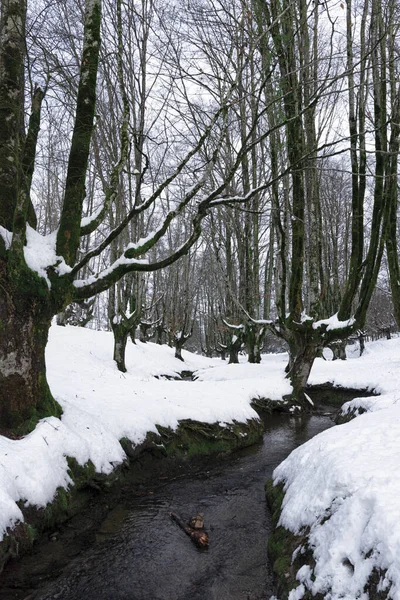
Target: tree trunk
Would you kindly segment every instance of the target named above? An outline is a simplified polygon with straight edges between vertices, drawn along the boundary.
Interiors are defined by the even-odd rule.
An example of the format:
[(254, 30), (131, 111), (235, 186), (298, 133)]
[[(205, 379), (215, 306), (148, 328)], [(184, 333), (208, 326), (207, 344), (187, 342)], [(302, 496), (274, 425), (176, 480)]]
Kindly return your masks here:
[(333, 360), (346, 360), (346, 347), (347, 343), (346, 340), (339, 340), (330, 346), (333, 353)]
[(229, 360), (228, 364), (238, 364), (239, 362), (238, 354), (242, 346), (242, 341), (241, 336), (236, 336), (235, 334), (232, 338), (232, 339), (228, 345), (229, 356)]
[(290, 380), (293, 388), (293, 391), (290, 399), (293, 403), (298, 404), (305, 410), (311, 410), (311, 405), (305, 395), (305, 388), (315, 359), (318, 353), (320, 346), (317, 342), (308, 340), (304, 332), (302, 332), (298, 335), (293, 335), (292, 339), (289, 343), (290, 353), (289, 364), (289, 368), (287, 376)]
[(245, 331), (246, 347), (248, 355), (248, 362), (253, 364), (259, 362), (260, 362), (260, 357), (257, 361), (256, 342), (256, 334), (253, 326), (248, 326)]
[(263, 344), (265, 333), (265, 328), (258, 326), (254, 324), (247, 324), (245, 330), (245, 335), (246, 345), (248, 356), (248, 362), (253, 364), (257, 364), (261, 363), (261, 347)]
[(146, 342), (150, 339), (149, 337), (149, 333), (148, 333), (151, 328), (151, 324), (141, 322), (139, 326), (140, 334), (139, 333), (139, 338), (142, 343), (148, 343)]
[(60, 416), (62, 411), (52, 396), (46, 379), (45, 352), (51, 320), (53, 314), (46, 303), (42, 302), (33, 294), (18, 292), (8, 278), (0, 278), (1, 291), (0, 299), (0, 427), (3, 433), (12, 430), (16, 433), (24, 434), (33, 428), (39, 418), (51, 415)]
[(364, 333), (360, 331), (358, 337), (360, 348), (360, 357), (362, 356), (365, 350), (365, 337)]
[(239, 350), (235, 347), (233, 346), (229, 348), (229, 360), (228, 364), (237, 364), (239, 363), (238, 354)]
[(155, 329), (155, 343), (159, 345), (162, 345), (163, 343), (163, 339), (165, 332), (165, 330), (163, 326), (162, 325), (158, 325)]
[(124, 373), (127, 371), (125, 363), (125, 357), (127, 341), (130, 333), (130, 329), (125, 328), (123, 324), (119, 323), (120, 324), (112, 324), (112, 328), (114, 337), (114, 351), (113, 358), (117, 365), (118, 370)]
[(175, 357), (183, 362), (184, 362), (184, 360), (182, 356), (182, 349), (183, 345), (175, 342)]

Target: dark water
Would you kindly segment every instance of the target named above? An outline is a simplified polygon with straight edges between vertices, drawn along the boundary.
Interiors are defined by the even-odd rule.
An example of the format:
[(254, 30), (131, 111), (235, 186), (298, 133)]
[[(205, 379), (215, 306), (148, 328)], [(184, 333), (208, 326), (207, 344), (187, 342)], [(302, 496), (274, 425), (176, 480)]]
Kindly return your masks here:
[[(29, 558), (24, 584), (20, 582), (14, 596), (8, 581), (7, 596), (0, 591), (0, 597), (36, 600), (267, 600), (274, 593), (272, 579), (267, 557), (267, 538), (272, 526), (264, 495), (264, 485), (276, 466), (296, 447), (333, 424), (330, 416), (293, 417), (274, 415), (268, 419), (263, 443), (223, 459), (214, 459), (201, 468), (171, 481), (160, 482), (138, 496), (126, 490), (119, 503), (108, 515), (96, 533), (96, 542), (73, 558), (56, 579), (51, 580), (51, 559), (45, 572), (38, 577), (33, 556)], [(177, 512), (185, 521), (198, 512), (204, 513), (205, 526), (210, 538), (210, 547), (206, 550), (199, 550), (169, 516), (171, 511)], [(46, 556), (63, 543), (62, 534), (57, 542), (48, 545)], [(29, 569), (33, 569), (34, 584), (29, 585)], [(25, 595), (20, 586), (26, 589)]]

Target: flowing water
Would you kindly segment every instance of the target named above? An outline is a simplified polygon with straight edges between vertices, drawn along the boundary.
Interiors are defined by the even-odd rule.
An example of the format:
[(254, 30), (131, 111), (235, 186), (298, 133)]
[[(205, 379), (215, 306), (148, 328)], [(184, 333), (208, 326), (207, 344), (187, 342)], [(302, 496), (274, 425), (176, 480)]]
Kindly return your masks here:
[[(139, 490), (125, 489), (119, 501), (98, 526), (88, 547), (74, 548), (62, 534), (38, 548), (34, 555), (26, 558), (5, 571), (5, 580), (0, 581), (0, 598), (21, 600), (25, 598), (32, 600), (267, 600), (274, 593), (272, 577), (267, 557), (267, 539), (272, 526), (264, 495), (264, 485), (276, 466), (296, 447), (333, 424), (329, 414), (298, 417), (275, 414), (266, 419), (263, 443), (224, 458), (214, 459), (181, 475), (148, 484)], [(172, 510), (187, 521), (198, 512), (203, 513), (210, 540), (209, 549), (199, 550), (169, 516)], [(60, 574), (52, 566), (60, 553), (65, 557), (70, 552), (71, 556), (65, 563)]]

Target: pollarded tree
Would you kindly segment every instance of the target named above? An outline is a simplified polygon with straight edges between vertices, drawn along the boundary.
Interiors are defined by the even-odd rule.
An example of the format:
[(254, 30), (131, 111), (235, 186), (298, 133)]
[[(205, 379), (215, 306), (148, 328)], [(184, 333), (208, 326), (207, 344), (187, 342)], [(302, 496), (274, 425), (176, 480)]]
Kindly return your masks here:
[[(390, 37), (390, 2), (371, 0), (362, 6), (359, 27), (355, 28), (352, 1), (346, 3), (347, 40), (343, 60), (346, 64), (345, 74), (332, 70), (336, 62), (333, 44), (326, 46), (322, 61), (320, 51), (320, 11), (330, 11), (326, 4), (274, 0), (270, 3), (254, 0), (253, 4), (259, 24), (261, 53), (268, 55), (272, 44), (279, 62), (279, 81), (282, 97), (282, 107), (287, 119), (285, 141), (287, 152), (287, 167), (290, 177), (290, 224), (280, 238), (278, 251), (284, 272), (290, 277), (283, 277), (277, 292), (278, 324), (273, 328), (289, 345), (288, 375), (293, 386), (292, 400), (304, 406), (309, 405), (304, 391), (314, 360), (320, 349), (333, 341), (347, 336), (364, 325), (368, 307), (379, 270), (384, 244), (383, 232), (389, 221), (388, 186), (398, 155), (399, 89), (394, 89), (390, 97), (387, 73), (388, 65), (393, 63), (393, 41)], [(326, 272), (321, 268), (322, 242), (320, 186), (316, 173), (321, 153), (316, 127), (318, 110), (320, 122), (328, 98), (338, 100), (338, 91), (334, 87), (343, 75), (347, 83), (346, 89), (351, 173), (351, 247), (347, 277), (343, 284), (343, 291), (332, 316), (325, 312), (323, 304)], [(365, 248), (365, 226), (366, 180), (369, 172), (373, 174), (373, 186), (369, 246)], [(343, 152), (343, 141), (331, 138), (326, 141), (334, 151)], [(325, 21), (332, 28), (331, 41), (335, 38), (334, 21), (329, 14)], [(290, 257), (283, 251), (289, 247)], [(369, 157), (367, 166), (367, 142)], [(392, 193), (398, 192), (392, 185)]]
[[(25, 136), (23, 118), (24, 100), (25, 28), (27, 7), (25, 0), (4, 0), (1, 5), (0, 93), (0, 285), (2, 292), (0, 296), (0, 422), (3, 430), (19, 427), (25, 422), (49, 414), (60, 415), (60, 408), (54, 400), (47, 384), (44, 353), (52, 317), (73, 301), (82, 301), (108, 289), (126, 273), (155, 270), (167, 266), (185, 254), (200, 235), (202, 222), (209, 208), (222, 203), (221, 194), (229, 183), (241, 161), (251, 136), (238, 148), (235, 162), (223, 179), (219, 179), (214, 187), (203, 191), (213, 169), (225, 135), (227, 118), (235, 92), (235, 85), (229, 85), (223, 102), (208, 119), (205, 112), (196, 124), (196, 135), (191, 137), (189, 150), (177, 152), (178, 158), (174, 167), (169, 169), (166, 179), (138, 205), (133, 207), (112, 231), (103, 228), (101, 241), (92, 246), (81, 245), (82, 236), (91, 235), (102, 223), (117, 194), (129, 151), (129, 102), (126, 96), (123, 69), (122, 3), (118, 1), (116, 7), (118, 25), (116, 47), (118, 80), (122, 110), (119, 139), (120, 148), (118, 160), (108, 175), (103, 202), (92, 215), (82, 220), (85, 198), (85, 184), (93, 134), (102, 11), (101, 0), (87, 0), (86, 6), (77, 98), (59, 225), (50, 235), (44, 237), (35, 230), (35, 217), (30, 194), (44, 93), (39, 87), (33, 91), (28, 129)], [(109, 246), (127, 227), (132, 219), (152, 208), (168, 187), (172, 187), (182, 173), (192, 177), (191, 186), (180, 195), (155, 231), (136, 243), (128, 243), (113, 264), (104, 264), (98, 257), (106, 257)], [(171, 224), (189, 204), (193, 204), (191, 216), (191, 231), (179, 248), (151, 263), (145, 256), (162, 239)], [(93, 259), (97, 259), (98, 272), (84, 279), (79, 278), (82, 270)], [(207, 144), (209, 159), (206, 164), (197, 157)]]

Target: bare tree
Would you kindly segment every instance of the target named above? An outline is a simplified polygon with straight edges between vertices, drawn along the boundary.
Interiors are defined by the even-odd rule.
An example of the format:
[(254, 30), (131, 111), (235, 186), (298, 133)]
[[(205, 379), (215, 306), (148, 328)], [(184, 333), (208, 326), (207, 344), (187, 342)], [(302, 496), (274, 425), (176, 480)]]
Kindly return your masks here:
[[(128, 160), (131, 140), (129, 100), (127, 96), (123, 60), (124, 55), (123, 40), (124, 8), (119, 0), (116, 5), (117, 31), (115, 47), (118, 91), (122, 109), (118, 137), (118, 157), (112, 169), (107, 173), (105, 190), (98, 208), (84, 220), (87, 177), (96, 111), (96, 90), (102, 17), (100, 0), (87, 0), (76, 100), (73, 125), (58, 229), (45, 237), (35, 231), (30, 194), (44, 92), (39, 88), (34, 90), (31, 103), (31, 115), (26, 137), (22, 134), (26, 7), (24, 0), (7, 0), (1, 4), (0, 95), (0, 277), (2, 292), (0, 299), (0, 318), (2, 333), (0, 340), (0, 385), (1, 393), (0, 420), (5, 428), (15, 427), (48, 414), (60, 415), (60, 408), (53, 399), (46, 380), (44, 352), (52, 317), (72, 301), (82, 301), (108, 289), (128, 273), (152, 271), (166, 267), (185, 254), (200, 236), (202, 223), (209, 209), (227, 202), (221, 196), (231, 181), (245, 154), (253, 143), (250, 137), (238, 146), (235, 162), (223, 178), (214, 179), (214, 186), (210, 187), (210, 175), (215, 167), (226, 132), (227, 117), (236, 101), (236, 85), (228, 84), (222, 103), (215, 105), (210, 117), (203, 112), (192, 135), (187, 137), (185, 147), (175, 148), (175, 165), (170, 160), (167, 177), (138, 205), (134, 205), (111, 232), (102, 225), (120, 190), (119, 184)], [(110, 264), (108, 250), (113, 242), (128, 229), (132, 220), (152, 210), (168, 189), (172, 189), (181, 176), (191, 180), (191, 187), (174, 199), (173, 206), (153, 232), (139, 242), (130, 242), (122, 248), (116, 260)], [(192, 204), (190, 232), (180, 247), (152, 262), (145, 257), (162, 239), (172, 224)], [(81, 278), (82, 269), (88, 266), (97, 270), (91, 275)], [(83, 236), (92, 236), (96, 243), (81, 246)], [(252, 193), (236, 197), (237, 202), (251, 199)], [(206, 148), (207, 162), (199, 158)], [(44, 245), (52, 251), (41, 252)], [(93, 234), (101, 232), (101, 241)]]

